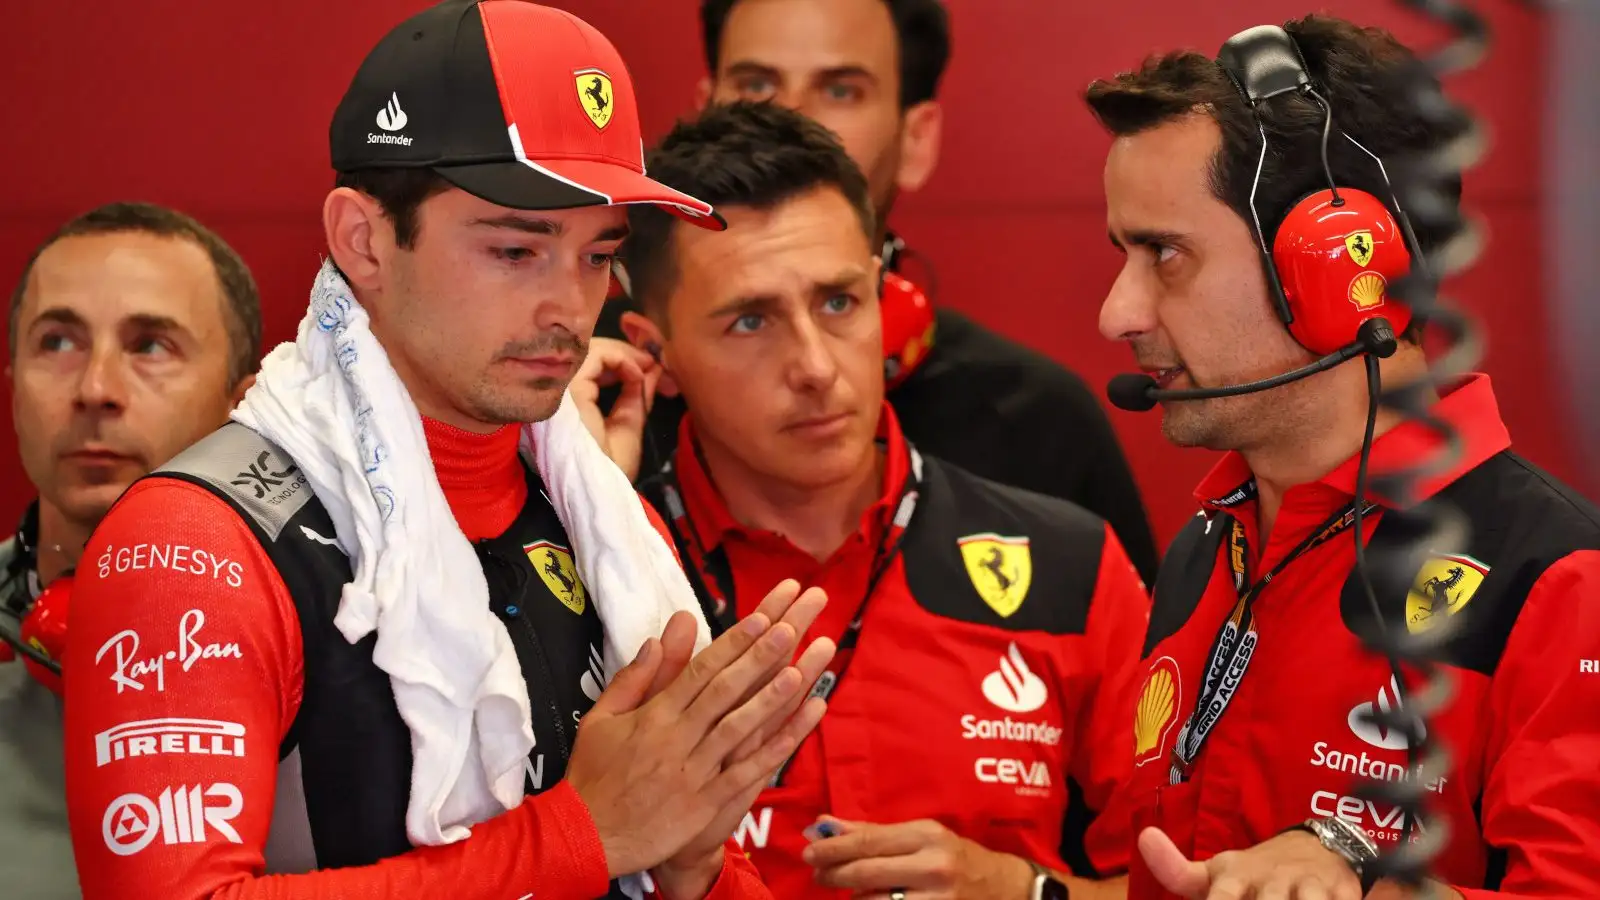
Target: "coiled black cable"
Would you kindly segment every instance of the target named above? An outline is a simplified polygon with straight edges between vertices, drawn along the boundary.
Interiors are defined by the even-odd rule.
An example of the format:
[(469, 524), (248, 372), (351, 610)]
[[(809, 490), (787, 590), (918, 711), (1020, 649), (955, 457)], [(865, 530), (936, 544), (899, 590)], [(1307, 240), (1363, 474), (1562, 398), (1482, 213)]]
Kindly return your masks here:
[[(1438, 296), (1439, 280), (1468, 268), (1481, 252), (1481, 232), (1461, 214), (1456, 189), (1461, 172), (1481, 158), (1485, 143), (1483, 131), (1467, 110), (1445, 98), (1438, 79), (1480, 63), (1489, 42), (1486, 22), (1470, 8), (1450, 0), (1399, 0), (1404, 5), (1449, 26), (1455, 35), (1433, 55), (1417, 59), (1407, 79), (1412, 114), (1455, 138), (1425, 154), (1391, 159), (1400, 225), (1414, 247), (1413, 221), (1444, 237), (1392, 290), (1434, 332), (1445, 338), (1449, 347), (1431, 359), (1426, 378), (1393, 390), (1379, 391), (1375, 359), (1369, 362), (1370, 382), (1378, 402), (1441, 436), (1444, 446), (1432, 457), (1372, 477), (1372, 489), (1392, 502), (1383, 527), (1393, 539), (1374, 544), (1364, 561), (1376, 625), (1362, 637), (1370, 650), (1392, 660), (1399, 702), (1388, 709), (1374, 707), (1370, 720), (1382, 729), (1407, 736), (1409, 776), (1404, 780), (1364, 782), (1354, 790), (1358, 796), (1397, 807), (1404, 819), (1401, 841), (1372, 864), (1377, 875), (1425, 891), (1432, 862), (1449, 842), (1449, 823), (1426, 812), (1427, 785), (1445, 773), (1452, 760), (1426, 722), (1449, 703), (1454, 693), (1453, 679), (1431, 661), (1452, 634), (1450, 618), (1419, 633), (1386, 626), (1375, 597), (1405, 597), (1426, 558), (1465, 547), (1468, 527), (1459, 512), (1434, 501), (1413, 505), (1420, 480), (1450, 469), (1462, 454), (1461, 442), (1454, 429), (1428, 411), (1432, 397), (1478, 365), (1482, 345), (1470, 319)], [(1411, 670), (1420, 689), (1408, 691), (1401, 669)]]

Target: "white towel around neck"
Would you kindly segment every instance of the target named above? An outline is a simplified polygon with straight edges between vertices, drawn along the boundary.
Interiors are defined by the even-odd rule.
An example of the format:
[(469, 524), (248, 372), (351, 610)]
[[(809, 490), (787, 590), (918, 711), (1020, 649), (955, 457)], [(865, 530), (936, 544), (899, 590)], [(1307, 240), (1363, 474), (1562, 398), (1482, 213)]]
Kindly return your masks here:
[[(413, 845), (438, 845), (464, 839), (472, 825), (519, 805), (524, 796), (524, 763), (534, 745), (527, 688), (509, 634), (489, 608), (487, 585), (475, 552), (455, 521), (437, 479), (417, 409), (369, 327), (369, 317), (329, 260), (319, 273), (295, 342), (281, 344), (264, 359), (259, 376), (231, 417), (283, 448), (300, 468), (332, 518), (339, 547), (350, 556), (354, 579), (344, 587), (335, 624), (352, 644), (376, 629), (375, 663), (390, 676), (399, 710), (410, 731), (414, 759), (406, 827)], [(609, 680), (678, 609), (692, 612), (698, 623), (697, 651), (710, 643), (709, 631), (688, 581), (624, 473), (612, 463), (586, 429), (569, 395), (550, 419), (523, 427), (520, 450), (541, 475), (548, 495), (571, 540), (576, 567), (604, 626), (603, 662)]]

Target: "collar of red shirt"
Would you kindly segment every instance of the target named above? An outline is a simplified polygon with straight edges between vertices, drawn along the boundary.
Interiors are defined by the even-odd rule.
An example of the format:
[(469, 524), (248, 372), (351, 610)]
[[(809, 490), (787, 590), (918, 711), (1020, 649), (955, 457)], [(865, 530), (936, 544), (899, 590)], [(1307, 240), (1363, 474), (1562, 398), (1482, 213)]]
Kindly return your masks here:
[[(1495, 454), (1510, 447), (1510, 438), (1499, 412), (1488, 374), (1474, 373), (1461, 380), (1431, 408), (1432, 414), (1456, 430), (1462, 444), (1462, 453), (1449, 469), (1420, 480), (1415, 499), (1425, 500)], [(1438, 452), (1445, 443), (1435, 432), (1416, 422), (1404, 422), (1375, 439), (1370, 457), (1368, 484), (1378, 475), (1414, 465)], [(1229, 450), (1195, 489), (1195, 496), (1205, 508), (1214, 510), (1236, 505), (1223, 502), (1253, 477), (1241, 453)], [(1353, 456), (1317, 481), (1289, 488), (1285, 496), (1286, 505), (1292, 494), (1330, 489), (1343, 499), (1354, 496), (1359, 457)], [(1369, 488), (1367, 493), (1374, 499), (1382, 499)]]
[[(703, 464), (693, 430), (693, 410), (680, 421), (678, 447), (674, 453), (673, 464), (685, 508), (699, 545), (707, 552), (718, 546), (729, 533), (743, 535), (751, 532), (734, 518)], [(878, 422), (877, 441), (885, 446), (887, 452), (880, 498), (863, 513), (860, 529), (869, 545), (876, 546), (891, 523), (906, 479), (910, 476), (910, 452), (892, 408), (885, 401)]]

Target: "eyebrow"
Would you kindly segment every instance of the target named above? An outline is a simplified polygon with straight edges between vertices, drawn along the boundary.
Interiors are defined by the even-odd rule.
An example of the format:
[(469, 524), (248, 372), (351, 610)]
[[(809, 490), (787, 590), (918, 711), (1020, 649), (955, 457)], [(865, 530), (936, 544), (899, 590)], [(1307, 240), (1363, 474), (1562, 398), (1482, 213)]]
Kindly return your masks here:
[[(187, 333), (187, 329), (177, 320), (168, 316), (146, 313), (138, 313), (127, 316), (119, 323), (119, 327), (130, 325), (144, 330), (157, 331), (174, 331)], [(87, 321), (74, 310), (66, 307), (51, 307), (41, 312), (34, 320), (34, 324), (47, 322), (76, 327), (87, 327)]]
[[(551, 219), (507, 214), (499, 216), (473, 219), (468, 224), (475, 226), (509, 229), (537, 235), (559, 237), (565, 233), (565, 227), (561, 222)], [(605, 242), (625, 239), (629, 233), (628, 225), (624, 224), (605, 229), (595, 237), (592, 242)]]
[[(782, 304), (783, 298), (776, 294), (763, 293), (741, 296), (714, 308), (707, 314), (707, 318), (718, 318), (730, 315), (740, 316), (769, 310)], [(810, 291), (813, 297), (826, 298), (859, 283), (867, 277), (867, 270), (858, 266), (852, 266), (827, 279), (813, 283)]]
[[(857, 64), (845, 64), (822, 69), (812, 74), (812, 80), (837, 80), (849, 78), (860, 78), (876, 82), (876, 76), (865, 67)], [(782, 73), (776, 67), (750, 60), (741, 60), (729, 64), (726, 69), (726, 75), (732, 77), (756, 75), (777, 78), (781, 78)]]
[(1146, 247), (1156, 245), (1168, 245), (1181, 242), (1183, 236), (1173, 231), (1147, 230), (1128, 230), (1125, 240), (1119, 240), (1114, 233), (1108, 231), (1107, 235), (1112, 245), (1120, 249), (1126, 246)]

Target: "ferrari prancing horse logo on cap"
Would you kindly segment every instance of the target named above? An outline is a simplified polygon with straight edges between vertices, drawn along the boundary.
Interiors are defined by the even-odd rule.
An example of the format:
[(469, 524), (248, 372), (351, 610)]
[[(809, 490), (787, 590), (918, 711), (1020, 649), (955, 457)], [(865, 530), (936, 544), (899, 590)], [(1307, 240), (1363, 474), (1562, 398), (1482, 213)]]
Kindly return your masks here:
[(614, 98), (612, 81), (606, 74), (596, 69), (587, 69), (575, 73), (575, 84), (579, 101), (585, 113), (597, 129), (603, 130), (611, 120), (614, 109)]

